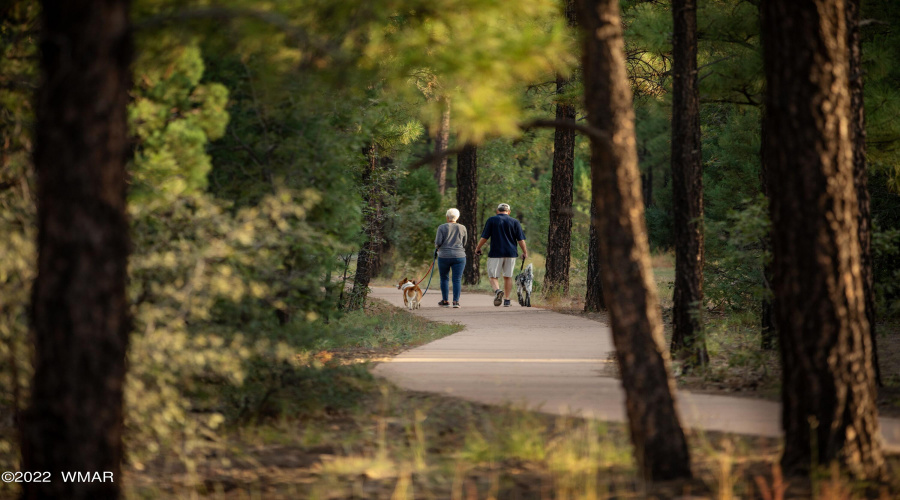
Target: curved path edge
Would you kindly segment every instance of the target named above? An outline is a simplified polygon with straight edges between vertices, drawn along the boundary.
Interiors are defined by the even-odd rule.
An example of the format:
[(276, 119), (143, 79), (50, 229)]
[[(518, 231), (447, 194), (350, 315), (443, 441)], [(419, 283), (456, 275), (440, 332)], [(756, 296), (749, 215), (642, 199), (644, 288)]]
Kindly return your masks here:
[[(466, 294), (459, 309), (437, 307), (440, 294), (428, 294), (416, 314), (434, 321), (462, 324), (465, 330), (405, 352), (374, 367), (373, 372), (404, 389), (444, 394), (480, 403), (500, 405), (507, 404), (553, 414), (578, 416), (616, 422), (625, 422), (624, 394), (618, 379), (608, 376), (610, 360), (614, 351), (609, 326), (595, 321), (538, 308), (523, 308), (516, 303), (510, 308), (493, 307), (491, 295)], [(682, 425), (695, 431), (713, 431), (769, 437), (781, 437), (780, 403), (758, 399), (696, 393), (679, 389), (676, 398)], [(880, 418), (886, 451), (900, 452), (900, 418)], [(375, 287), (370, 295), (398, 307), (404, 307), (400, 292), (393, 288)]]

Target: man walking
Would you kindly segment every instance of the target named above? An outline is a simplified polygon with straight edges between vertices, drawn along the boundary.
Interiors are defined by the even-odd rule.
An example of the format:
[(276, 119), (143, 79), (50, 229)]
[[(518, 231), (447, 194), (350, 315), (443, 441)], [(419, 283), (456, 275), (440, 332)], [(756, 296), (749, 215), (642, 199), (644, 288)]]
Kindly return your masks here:
[[(488, 275), (495, 295), (494, 305), (499, 307), (502, 301), (504, 307), (510, 307), (510, 299), (512, 288), (515, 263), (518, 257), (516, 244), (522, 248), (523, 259), (527, 258), (527, 251), (524, 232), (519, 221), (509, 215), (511, 206), (503, 202), (497, 208), (496, 215), (489, 218), (486, 222), (479, 241), (475, 250), (475, 255), (481, 255), (481, 249), (490, 238), (491, 245), (488, 257)], [(499, 279), (502, 274), (504, 281), (504, 290), (500, 289)]]

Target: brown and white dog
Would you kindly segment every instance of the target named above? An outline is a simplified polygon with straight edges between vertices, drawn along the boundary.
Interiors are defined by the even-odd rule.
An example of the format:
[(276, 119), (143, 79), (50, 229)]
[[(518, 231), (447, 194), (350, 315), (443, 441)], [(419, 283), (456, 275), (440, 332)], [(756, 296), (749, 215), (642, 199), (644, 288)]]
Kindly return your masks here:
[(411, 310), (420, 308), (423, 295), (422, 291), (414, 281), (405, 278), (399, 282), (398, 289), (402, 290), (404, 302), (405, 305)]

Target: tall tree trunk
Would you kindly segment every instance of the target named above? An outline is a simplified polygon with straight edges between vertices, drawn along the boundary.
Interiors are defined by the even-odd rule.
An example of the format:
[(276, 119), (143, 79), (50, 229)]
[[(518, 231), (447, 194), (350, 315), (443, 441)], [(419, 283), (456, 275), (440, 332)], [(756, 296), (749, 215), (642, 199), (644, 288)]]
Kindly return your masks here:
[[(544, 286), (545, 293), (568, 293), (572, 218), (575, 136), (575, 130), (571, 128), (556, 127), (555, 131), (551, 189), (551, 195), (546, 263), (546, 270)], [(557, 103), (556, 112), (556, 120), (574, 122), (576, 118), (575, 106), (563, 103)], [(561, 94), (569, 82), (559, 76), (556, 82), (557, 94)]]
[[(123, 389), (130, 322), (126, 292), (127, 259), (129, 248), (129, 230), (126, 214), (126, 163), (129, 152), (127, 109), (131, 80), (132, 39), (128, 0), (43, 0), (42, 5), (41, 66), (44, 78), (37, 92), (35, 166), (38, 182), (38, 274), (33, 287), (31, 317), (35, 351), (31, 406), (24, 417), (22, 433), (22, 470), (51, 472), (52, 482), (24, 484), (24, 498), (118, 499), (121, 474), (123, 418)], [(60, 471), (112, 471), (116, 482), (64, 482), (59, 479)]]
[(626, 407), (630, 431), (640, 469), (646, 478), (656, 480), (691, 477), (689, 454), (672, 395), (674, 388), (668, 370), (668, 353), (664, 342), (662, 320), (651, 270), (637, 158), (632, 97), (626, 71), (623, 33), (618, 0), (577, 0), (579, 19), (585, 34), (583, 65), (586, 109), (591, 126), (606, 136), (607, 140), (591, 137), (592, 192), (597, 208), (595, 221), (600, 246), (600, 260), (604, 290), (616, 292), (607, 298), (614, 342), (626, 397)]
[(448, 156), (442, 153), (449, 147), (450, 129), (450, 102), (449, 98), (442, 98), (445, 106), (442, 115), (440, 124), (435, 141), (435, 149), (434, 153), (436, 156), (433, 167), (435, 180), (438, 185), (440, 194), (444, 196), (447, 185), (446, 179), (448, 162)]
[(466, 258), (466, 264), (463, 275), (463, 283), (467, 285), (477, 285), (480, 280), (480, 261), (474, 254), (480, 232), (477, 213), (478, 205), (477, 151), (476, 146), (468, 143), (459, 154), (457, 158), (457, 208), (460, 212), (460, 217), (458, 222), (466, 228), (468, 236), (465, 248)]
[[(764, 236), (762, 244), (769, 256), (763, 265), (763, 286), (767, 296), (761, 300), (761, 350), (774, 350), (777, 343), (777, 330), (775, 325), (774, 304), (772, 293), (772, 280), (773, 272), (771, 258), (772, 240), (771, 227), (769, 233)], [(768, 200), (770, 196), (768, 188), (769, 178), (768, 142), (776, 138), (767, 134), (765, 112), (764, 106), (762, 110), (760, 160), (760, 172), (761, 190)]]
[(697, 74), (697, 28), (695, 0), (673, 0), (671, 8), (674, 22), (673, 45), (673, 101), (671, 157), (675, 253), (675, 276), (673, 300), (673, 331), (671, 348), (676, 357), (683, 359), (686, 370), (696, 365), (705, 366), (708, 361), (702, 314), (703, 310), (703, 198), (699, 92)]
[(592, 194), (590, 213), (590, 218), (589, 241), (587, 271), (587, 291), (586, 289), (584, 312), (598, 312), (607, 308), (604, 296), (600, 266), (600, 258), (599, 239), (597, 233), (597, 225), (595, 221), (597, 214), (596, 202)]
[[(567, 127), (556, 127), (554, 138), (554, 151), (551, 184), (551, 199), (549, 215), (547, 251), (545, 267), (544, 291), (549, 294), (558, 293), (568, 294), (569, 286), (569, 271), (571, 259), (571, 234), (573, 210), (573, 194), (575, 139), (575, 130)], [(576, 121), (576, 108), (571, 104), (556, 102), (556, 120), (572, 122)], [(564, 14), (570, 26), (574, 28), (577, 24), (574, 0), (565, 0)], [(561, 95), (572, 81), (557, 75), (556, 84), (556, 95)]]
[(773, 283), (783, 368), (782, 400), (785, 447), (781, 465), (788, 474), (807, 473), (811, 463), (826, 464), (836, 460), (859, 478), (882, 478), (885, 470), (875, 399), (876, 389), (860, 264), (857, 193), (854, 187), (846, 19), (844, 0), (808, 0), (792, 2), (764, 0), (761, 8), (766, 78), (766, 132), (771, 135), (769, 186), (773, 233)]
[(362, 172), (361, 181), (363, 200), (363, 230), (365, 234), (365, 240), (357, 255), (357, 265), (354, 277), (354, 285), (349, 297), (348, 310), (354, 310), (364, 308), (369, 284), (374, 275), (373, 271), (374, 263), (381, 244), (381, 237), (379, 233), (381, 212), (380, 205), (381, 194), (379, 161), (377, 145), (373, 143), (362, 151), (366, 157), (366, 165)]
[(373, 278), (381, 274), (384, 262), (384, 258), (390, 249), (390, 245), (386, 237), (386, 224), (385, 207), (386, 201), (390, 196), (390, 190), (395, 187), (393, 177), (389, 175), (394, 163), (391, 157), (382, 157), (377, 160), (379, 165), (377, 179), (370, 206), (375, 212), (374, 227), (372, 228), (370, 270), (370, 276)]
[(860, 0), (846, 0), (846, 17), (848, 38), (849, 62), (851, 141), (853, 145), (853, 173), (859, 209), (858, 220), (858, 231), (860, 246), (860, 260), (866, 315), (869, 325), (872, 348), (873, 365), (877, 384), (883, 386), (879, 364), (877, 345), (873, 263), (871, 244), (871, 213), (867, 169), (865, 116), (863, 92), (864, 83), (861, 61), (861, 45), (859, 20)]

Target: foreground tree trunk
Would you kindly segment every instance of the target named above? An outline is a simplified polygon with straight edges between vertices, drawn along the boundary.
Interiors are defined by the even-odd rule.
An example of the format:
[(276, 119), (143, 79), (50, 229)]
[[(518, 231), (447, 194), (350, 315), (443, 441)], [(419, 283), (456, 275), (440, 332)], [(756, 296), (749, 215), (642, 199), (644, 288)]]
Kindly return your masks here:
[[(546, 263), (546, 270), (544, 286), (545, 293), (568, 293), (572, 218), (575, 135), (575, 130), (571, 128), (555, 127), (554, 148), (551, 187), (551, 196)], [(556, 120), (561, 121), (575, 122), (576, 114), (575, 106), (558, 102), (556, 109)], [(561, 94), (569, 82), (559, 76), (556, 82), (557, 94)]]
[[(132, 40), (128, 1), (44, 0), (42, 6), (41, 67), (44, 79), (37, 92), (35, 164), (38, 182), (38, 274), (33, 287), (31, 317), (35, 351), (31, 404), (22, 424), (22, 471), (50, 471), (52, 482), (24, 483), (24, 498), (106, 499), (118, 498), (121, 475), (123, 416), (123, 389), (130, 324), (126, 294), (127, 257), (129, 249), (129, 229), (126, 217), (126, 163), (129, 150), (127, 107), (131, 81)], [(59, 475), (61, 471), (112, 471), (116, 482), (63, 482)]]
[(465, 249), (466, 255), (466, 264), (463, 275), (463, 283), (467, 285), (477, 285), (480, 280), (480, 261), (474, 254), (480, 232), (479, 223), (477, 216), (478, 201), (477, 176), (477, 147), (468, 143), (459, 154), (457, 158), (457, 208), (460, 212), (459, 223), (466, 227), (468, 236)]
[(865, 306), (872, 346), (872, 355), (876, 381), (879, 386), (883, 385), (878, 360), (876, 325), (873, 261), (871, 245), (871, 213), (867, 171), (865, 113), (863, 95), (863, 79), (861, 61), (861, 45), (859, 20), (860, 0), (846, 0), (846, 17), (848, 38), (849, 62), (851, 141), (853, 145), (853, 174), (859, 208), (858, 219), (858, 231), (860, 246), (860, 260)]
[(709, 363), (703, 327), (703, 195), (699, 92), (697, 74), (697, 25), (695, 0), (673, 0), (671, 7), (674, 21), (673, 44), (673, 71), (672, 162), (674, 233), (676, 263), (673, 302), (673, 320), (672, 351), (678, 358), (683, 359), (686, 368)]
[(447, 185), (446, 178), (448, 162), (448, 156), (444, 153), (449, 146), (450, 130), (450, 101), (448, 97), (443, 99), (445, 105), (435, 141), (435, 148), (434, 152), (435, 158), (433, 167), (434, 169), (434, 177), (439, 189), (440, 194), (444, 196)]
[(360, 309), (364, 307), (371, 279), (375, 276), (374, 271), (383, 238), (381, 232), (383, 217), (381, 188), (381, 171), (377, 145), (373, 144), (363, 150), (366, 157), (366, 165), (362, 172), (361, 179), (363, 202), (363, 230), (365, 234), (365, 240), (357, 255), (357, 266), (347, 308), (351, 310)]
[(811, 463), (826, 465), (836, 460), (857, 477), (875, 479), (883, 477), (885, 468), (875, 402), (876, 391), (871, 356), (872, 349), (860, 271), (857, 194), (854, 186), (846, 23), (843, 0), (808, 0), (792, 2), (764, 0), (761, 7), (767, 85), (766, 100), (766, 132), (771, 135), (769, 185), (773, 233), (773, 283), (783, 368), (782, 400), (785, 447), (781, 465), (788, 474), (807, 474)]
[(588, 252), (587, 275), (587, 291), (586, 289), (584, 312), (598, 312), (607, 308), (604, 296), (600, 266), (600, 244), (597, 232), (595, 220), (597, 217), (596, 203), (592, 195), (590, 214), (589, 245)]
[(595, 223), (600, 243), (600, 260), (604, 290), (615, 292), (607, 297), (614, 343), (626, 398), (626, 409), (638, 464), (645, 477), (652, 480), (662, 480), (691, 477), (690, 459), (673, 398), (673, 384), (668, 372), (668, 356), (663, 337), (663, 328), (658, 299), (651, 271), (637, 158), (631, 90), (627, 79), (623, 36), (618, 0), (577, 0), (579, 20), (585, 34), (583, 65), (586, 108), (590, 125), (607, 138), (591, 137), (592, 192), (597, 204)]

